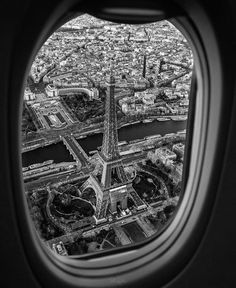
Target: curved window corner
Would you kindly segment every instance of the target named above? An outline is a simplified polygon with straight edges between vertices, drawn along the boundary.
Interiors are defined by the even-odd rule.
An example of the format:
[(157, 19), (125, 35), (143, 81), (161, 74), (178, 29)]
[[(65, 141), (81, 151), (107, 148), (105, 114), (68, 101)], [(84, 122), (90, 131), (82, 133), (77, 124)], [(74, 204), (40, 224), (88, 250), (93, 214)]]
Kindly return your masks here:
[[(210, 148), (209, 127), (218, 130), (217, 113), (221, 99), (219, 93), (215, 95), (216, 110), (212, 111), (210, 101), (208, 55), (196, 28), (184, 17), (148, 23), (136, 24), (118, 23), (97, 18), (88, 14), (82, 14), (61, 26), (41, 45), (27, 73), (24, 89), (21, 129), (22, 176), (25, 198), (26, 217), (31, 223), (31, 235), (36, 257), (31, 262), (41, 261), (42, 267), (34, 269), (44, 271), (46, 279), (54, 279), (59, 287), (96, 287), (127, 286), (132, 283), (141, 288), (147, 276), (156, 274), (157, 282), (161, 285), (171, 280), (191, 258), (204, 230), (210, 209), (212, 196), (207, 193), (208, 174), (207, 167), (212, 167), (215, 154), (214, 147), (207, 155), (205, 150)], [(176, 265), (176, 258), (182, 265)]]

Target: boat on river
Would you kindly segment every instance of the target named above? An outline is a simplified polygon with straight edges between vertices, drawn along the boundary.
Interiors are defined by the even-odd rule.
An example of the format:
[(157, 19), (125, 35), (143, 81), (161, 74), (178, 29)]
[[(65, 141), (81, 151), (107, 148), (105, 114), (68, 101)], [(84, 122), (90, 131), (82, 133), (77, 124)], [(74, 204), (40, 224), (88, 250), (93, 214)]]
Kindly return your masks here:
[(141, 122), (145, 123), (149, 123), (153, 121), (153, 119), (146, 119)]
[(164, 117), (160, 118), (157, 118), (157, 121), (169, 121), (171, 119)]

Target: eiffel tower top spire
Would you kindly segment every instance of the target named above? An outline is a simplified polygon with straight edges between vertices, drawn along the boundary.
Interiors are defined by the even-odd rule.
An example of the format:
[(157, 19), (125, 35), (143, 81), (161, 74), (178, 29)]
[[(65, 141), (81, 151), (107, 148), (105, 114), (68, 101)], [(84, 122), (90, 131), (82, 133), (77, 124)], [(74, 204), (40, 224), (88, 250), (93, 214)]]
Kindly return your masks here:
[(115, 86), (114, 68), (114, 60), (112, 59), (110, 59), (110, 66), (109, 73), (107, 79), (107, 84), (110, 85), (108, 84), (113, 84), (113, 82)]

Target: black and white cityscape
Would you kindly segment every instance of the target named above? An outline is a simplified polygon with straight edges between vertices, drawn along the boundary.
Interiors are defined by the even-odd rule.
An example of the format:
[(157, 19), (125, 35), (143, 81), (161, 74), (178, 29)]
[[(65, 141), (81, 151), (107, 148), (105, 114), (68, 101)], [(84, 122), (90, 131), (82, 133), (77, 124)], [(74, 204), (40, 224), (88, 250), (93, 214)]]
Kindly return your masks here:
[(82, 255), (139, 243), (161, 232), (172, 219), (182, 195), (182, 180), (189, 99), (193, 62), (193, 56), (188, 42), (178, 29), (168, 21), (135, 25), (113, 23), (96, 18), (87, 14), (83, 14), (63, 25), (50, 36), (38, 52), (33, 62), (25, 86), (22, 117), (22, 170), (26, 197), (30, 214), (37, 234), (47, 247), (57, 254), (65, 256)]

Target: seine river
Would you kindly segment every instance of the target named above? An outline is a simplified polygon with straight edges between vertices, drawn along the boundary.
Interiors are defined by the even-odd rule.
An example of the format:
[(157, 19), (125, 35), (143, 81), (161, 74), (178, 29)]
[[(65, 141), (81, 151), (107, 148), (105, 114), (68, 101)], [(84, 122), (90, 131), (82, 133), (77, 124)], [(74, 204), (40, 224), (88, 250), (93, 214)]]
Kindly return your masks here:
[[(131, 141), (131, 140), (144, 138), (144, 137), (156, 134), (164, 135), (170, 133), (175, 133), (182, 130), (186, 128), (187, 121), (164, 121), (160, 122), (155, 120), (153, 122), (147, 123), (140, 123), (128, 126), (122, 127), (118, 132), (119, 141)], [(55, 163), (73, 161), (72, 157), (62, 142), (61, 142), (44, 147), (36, 149), (22, 154), (22, 161), (23, 167), (25, 167), (35, 163), (39, 163), (48, 160), (52, 159)], [(95, 149), (102, 144), (102, 133), (99, 134), (91, 135), (86, 138), (78, 140), (78, 141), (85, 151), (87, 153)]]

